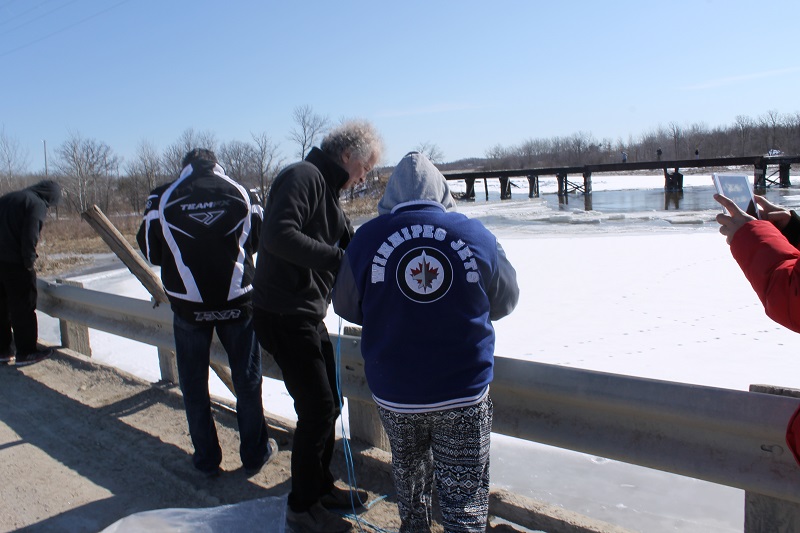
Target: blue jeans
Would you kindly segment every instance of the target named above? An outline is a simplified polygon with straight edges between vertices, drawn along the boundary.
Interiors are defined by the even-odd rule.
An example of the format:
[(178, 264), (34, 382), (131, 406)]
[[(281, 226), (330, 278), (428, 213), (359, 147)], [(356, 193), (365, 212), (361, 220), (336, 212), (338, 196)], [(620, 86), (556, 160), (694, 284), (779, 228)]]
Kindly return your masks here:
[(237, 417), (240, 438), (240, 456), (244, 468), (256, 468), (262, 465), (269, 453), (267, 425), (263, 414), (261, 352), (253, 330), (251, 317), (235, 321), (212, 324), (198, 324), (187, 321), (175, 314), (173, 322), (178, 372), (190, 434), (194, 448), (193, 461), (195, 467), (202, 471), (213, 471), (220, 466), (222, 456), (215, 425), (211, 412), (208, 385), (211, 342), (215, 328), (228, 357), (236, 399)]

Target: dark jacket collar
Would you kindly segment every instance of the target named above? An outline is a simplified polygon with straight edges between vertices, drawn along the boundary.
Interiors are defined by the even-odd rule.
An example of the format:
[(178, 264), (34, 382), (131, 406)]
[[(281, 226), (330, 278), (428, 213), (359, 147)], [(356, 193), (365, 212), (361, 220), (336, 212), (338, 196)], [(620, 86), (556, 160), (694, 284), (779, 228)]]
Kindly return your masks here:
[(338, 195), (342, 187), (349, 179), (349, 175), (347, 171), (329, 156), (315, 146), (305, 158), (305, 161), (311, 163), (320, 171), (329, 187)]

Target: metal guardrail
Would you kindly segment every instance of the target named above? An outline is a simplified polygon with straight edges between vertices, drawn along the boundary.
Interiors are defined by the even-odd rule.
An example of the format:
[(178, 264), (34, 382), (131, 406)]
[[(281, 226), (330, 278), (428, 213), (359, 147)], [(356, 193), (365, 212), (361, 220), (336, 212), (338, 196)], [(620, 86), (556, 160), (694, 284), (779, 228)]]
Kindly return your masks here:
[[(800, 405), (798, 398), (685, 384), (590, 371), (497, 356), (495, 364), (495, 376), (491, 388), (495, 410), (493, 432), (705, 480), (800, 504), (800, 470), (785, 442), (786, 425)], [(162, 348), (174, 349), (171, 310), (163, 305), (154, 308), (152, 302), (40, 280), (38, 309), (48, 315)], [(372, 401), (364, 376), (359, 337), (332, 336), (333, 343), (340, 341), (343, 392), (346, 397), (363, 401)], [(265, 359), (265, 376), (281, 378), (275, 363)], [(211, 356), (217, 363), (228, 364), (224, 352), (218, 347)]]

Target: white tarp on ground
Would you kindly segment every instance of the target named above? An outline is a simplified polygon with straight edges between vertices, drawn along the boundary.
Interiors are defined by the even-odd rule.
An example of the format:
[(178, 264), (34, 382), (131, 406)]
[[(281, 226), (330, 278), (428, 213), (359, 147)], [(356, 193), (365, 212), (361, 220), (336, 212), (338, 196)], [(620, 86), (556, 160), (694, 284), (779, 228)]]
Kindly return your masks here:
[(269, 497), (210, 508), (188, 509), (180, 509), (174, 508), (140, 512), (119, 520), (103, 530), (101, 533), (247, 533), (254, 531), (269, 533), (285, 533), (286, 496)]

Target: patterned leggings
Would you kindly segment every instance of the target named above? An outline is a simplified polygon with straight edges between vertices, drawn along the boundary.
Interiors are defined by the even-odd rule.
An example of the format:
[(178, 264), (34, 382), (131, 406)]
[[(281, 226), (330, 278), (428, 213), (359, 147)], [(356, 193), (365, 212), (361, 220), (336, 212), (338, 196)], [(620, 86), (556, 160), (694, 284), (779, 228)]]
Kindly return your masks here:
[(435, 476), (445, 532), (484, 532), (486, 528), (489, 493), (489, 465), (490, 435), (493, 413), (493, 403), (488, 395), (479, 403), (469, 407), (425, 413), (398, 413), (378, 406), (378, 410), (391, 444), (392, 454), (392, 468), (397, 494), (402, 533), (430, 532), (432, 485)]

